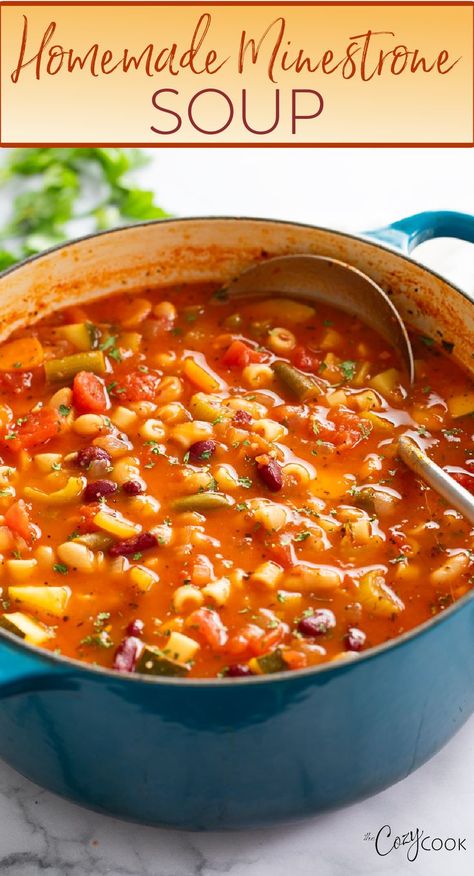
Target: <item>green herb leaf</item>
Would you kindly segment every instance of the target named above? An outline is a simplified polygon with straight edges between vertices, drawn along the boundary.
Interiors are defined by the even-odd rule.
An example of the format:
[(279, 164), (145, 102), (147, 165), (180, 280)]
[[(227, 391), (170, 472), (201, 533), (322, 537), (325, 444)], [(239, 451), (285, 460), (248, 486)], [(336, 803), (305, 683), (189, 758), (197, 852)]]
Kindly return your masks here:
[(338, 367), (342, 373), (345, 381), (349, 381), (353, 379), (357, 365), (357, 362), (352, 360), (347, 360), (339, 363)]
[(60, 563), (55, 563), (53, 566), (53, 571), (56, 573), (64, 575), (68, 574), (69, 568), (66, 564)]
[[(1, 185), (5, 185), (13, 181), (19, 191), (13, 201), (10, 218), (0, 229), (0, 270), (4, 270), (19, 260), (68, 239), (72, 220), (89, 219), (93, 231), (141, 220), (165, 218), (167, 213), (155, 203), (153, 192), (137, 187), (130, 174), (149, 160), (142, 150), (127, 148), (43, 148), (12, 149), (2, 169)], [(92, 205), (86, 215), (77, 212), (77, 204), (81, 202), (83, 192), (91, 190), (99, 192), (101, 200)]]
[(253, 482), (252, 481), (249, 477), (239, 477), (238, 480), (239, 485), (240, 485), (246, 489), (250, 488), (251, 487)]

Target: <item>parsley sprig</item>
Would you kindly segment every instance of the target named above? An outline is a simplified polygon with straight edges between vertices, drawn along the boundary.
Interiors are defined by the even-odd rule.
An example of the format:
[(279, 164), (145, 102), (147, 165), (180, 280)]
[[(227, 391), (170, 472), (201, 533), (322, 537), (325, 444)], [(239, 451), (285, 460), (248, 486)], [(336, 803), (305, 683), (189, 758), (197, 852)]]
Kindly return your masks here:
[[(0, 229), (0, 271), (19, 260), (62, 242), (77, 233), (77, 223), (86, 220), (90, 231), (97, 231), (142, 220), (165, 218), (168, 214), (156, 204), (154, 192), (138, 187), (133, 181), (133, 172), (148, 162), (143, 150), (127, 148), (25, 148), (12, 150), (0, 171), (0, 190), (5, 200), (13, 202), (9, 219)], [(81, 213), (81, 203), (92, 201), (92, 205)]]

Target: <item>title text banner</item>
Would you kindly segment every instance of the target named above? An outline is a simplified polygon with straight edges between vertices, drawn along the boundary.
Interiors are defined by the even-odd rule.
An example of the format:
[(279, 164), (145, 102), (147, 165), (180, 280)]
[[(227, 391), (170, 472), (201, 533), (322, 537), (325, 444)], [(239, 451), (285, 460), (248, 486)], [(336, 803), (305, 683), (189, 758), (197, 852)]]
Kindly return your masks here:
[(156, 3), (1, 3), (1, 145), (262, 145), (473, 145), (473, 81), (474, 7), (472, 3), (390, 3), (240, 4)]

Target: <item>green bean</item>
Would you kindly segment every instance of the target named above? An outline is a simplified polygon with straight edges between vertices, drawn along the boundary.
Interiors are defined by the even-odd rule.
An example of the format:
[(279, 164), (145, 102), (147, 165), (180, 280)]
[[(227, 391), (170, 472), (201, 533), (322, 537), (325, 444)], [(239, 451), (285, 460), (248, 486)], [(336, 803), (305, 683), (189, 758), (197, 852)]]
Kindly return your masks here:
[(58, 359), (53, 359), (45, 362), (45, 372), (47, 381), (51, 383), (62, 382), (67, 382), (79, 372), (84, 370), (99, 374), (105, 373), (107, 369), (104, 353), (100, 350), (92, 350), (94, 351), (81, 352)]
[(280, 380), (285, 386), (298, 400), (302, 402), (313, 398), (320, 393), (318, 386), (314, 379), (303, 373), (288, 363), (281, 361), (277, 361), (272, 364), (272, 369)]
[(220, 508), (228, 507), (233, 504), (233, 500), (229, 497), (221, 493), (211, 492), (203, 492), (180, 497), (175, 500), (172, 505), (173, 510), (177, 512), (185, 512), (192, 511), (203, 512)]

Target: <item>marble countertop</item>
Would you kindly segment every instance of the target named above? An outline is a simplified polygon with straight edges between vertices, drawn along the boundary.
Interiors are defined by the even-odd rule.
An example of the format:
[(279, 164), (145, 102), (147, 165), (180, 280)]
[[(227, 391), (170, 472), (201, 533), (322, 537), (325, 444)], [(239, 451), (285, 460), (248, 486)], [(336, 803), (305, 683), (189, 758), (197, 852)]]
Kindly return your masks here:
[[(346, 809), (291, 826), (253, 832), (196, 834), (175, 832), (127, 824), (81, 809), (37, 787), (0, 762), (0, 873), (10, 876), (253, 876), (406, 876), (445, 876), (467, 876), (474, 871), (474, 718), (439, 755), (403, 782), (370, 799)], [(153, 163), (145, 173), (145, 182), (157, 189), (165, 206), (176, 214), (244, 214), (293, 219), (352, 230), (375, 227), (422, 209), (454, 209), (473, 213), (474, 193), (473, 156), (469, 150), (165, 150), (153, 153)], [(472, 246), (453, 241), (440, 241), (422, 245), (416, 256), (474, 294), (474, 259)], [(378, 855), (373, 837), (385, 824), (391, 827), (393, 837), (418, 829), (429, 836), (462, 841), (455, 851), (420, 851), (415, 860), (407, 859), (407, 845), (384, 856)]]

